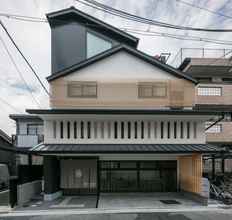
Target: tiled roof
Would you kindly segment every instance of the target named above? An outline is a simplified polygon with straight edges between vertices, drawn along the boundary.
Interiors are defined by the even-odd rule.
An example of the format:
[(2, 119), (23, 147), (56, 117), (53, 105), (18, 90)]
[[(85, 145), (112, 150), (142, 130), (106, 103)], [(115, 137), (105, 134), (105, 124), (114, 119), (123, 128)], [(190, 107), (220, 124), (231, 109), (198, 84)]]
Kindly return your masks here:
[(158, 153), (162, 154), (173, 153), (217, 153), (223, 150), (213, 145), (207, 144), (40, 144), (31, 149), (34, 153), (72, 153), (84, 154), (89, 153), (127, 153)]

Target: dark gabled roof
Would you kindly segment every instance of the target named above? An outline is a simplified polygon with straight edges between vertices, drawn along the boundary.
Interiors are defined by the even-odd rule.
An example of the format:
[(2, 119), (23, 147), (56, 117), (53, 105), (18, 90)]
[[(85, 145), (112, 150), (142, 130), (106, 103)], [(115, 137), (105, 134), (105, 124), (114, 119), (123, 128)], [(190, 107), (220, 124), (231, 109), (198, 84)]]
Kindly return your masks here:
[(119, 42), (123, 42), (133, 47), (137, 47), (139, 39), (134, 36), (127, 33), (98, 19), (83, 12), (79, 10), (74, 7), (70, 7), (70, 8), (65, 9), (50, 13), (46, 14), (49, 23), (51, 26), (55, 25), (64, 24), (64, 22), (68, 22), (71, 19), (75, 19), (79, 22), (81, 23), (85, 23), (93, 29), (98, 30), (107, 35), (109, 35), (109, 34), (115, 38), (118, 39)]
[(24, 149), (17, 147), (11, 146), (13, 147), (5, 146), (0, 146), (0, 151), (4, 151), (11, 152), (17, 154), (32, 154), (31, 150), (30, 152), (29, 149)]
[(178, 70), (173, 67), (158, 60), (153, 57), (146, 54), (136, 49), (123, 45), (119, 45), (90, 58), (83, 61), (70, 67), (55, 73), (54, 73), (48, 77), (47, 78), (48, 81), (51, 81), (69, 74), (73, 72), (81, 69), (87, 66), (99, 61), (116, 53), (121, 51), (125, 51), (141, 59), (146, 62), (155, 66), (179, 78), (182, 78), (196, 84), (198, 83), (198, 81), (190, 76)]
[(105, 109), (98, 109), (100, 108), (95, 109), (91, 108), (92, 109), (86, 109), (81, 108), (77, 109), (27, 109), (26, 111), (31, 114), (45, 115), (54, 114), (52, 115), (67, 114), (101, 114), (105, 115), (109, 114), (112, 115), (112, 114), (119, 115), (138, 115), (142, 114), (155, 115), (213, 115), (213, 116), (217, 115), (221, 115), (224, 113), (221, 111), (205, 110), (177, 109)]
[(7, 135), (4, 131), (0, 129), (0, 138), (1, 138), (7, 142), (7, 143), (12, 144), (12, 141), (11, 137)]
[(62, 154), (69, 153), (87, 154), (89, 153), (94, 154), (98, 154), (98, 153), (102, 154), (107, 153), (107, 154), (116, 153), (143, 153), (168, 154), (172, 153), (173, 154), (179, 154), (184, 153), (182, 154), (203, 153), (216, 153), (224, 150), (213, 145), (207, 144), (41, 144), (29, 149), (34, 153), (42, 154), (57, 153), (57, 154), (62, 153)]

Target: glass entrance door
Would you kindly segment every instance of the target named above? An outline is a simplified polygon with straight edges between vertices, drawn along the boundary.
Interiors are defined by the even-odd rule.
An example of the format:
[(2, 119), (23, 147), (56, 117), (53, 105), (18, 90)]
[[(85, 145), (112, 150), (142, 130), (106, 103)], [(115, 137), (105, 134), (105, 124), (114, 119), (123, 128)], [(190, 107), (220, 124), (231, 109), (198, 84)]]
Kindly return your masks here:
[(172, 192), (177, 190), (177, 186), (176, 181), (177, 181), (176, 174), (177, 176), (176, 170), (177, 168), (176, 161), (100, 161), (100, 191), (103, 192)]
[(97, 160), (95, 159), (78, 159), (72, 158), (74, 159), (61, 159), (60, 162), (61, 173), (60, 178), (60, 186), (62, 190), (63, 188), (63, 193), (67, 195), (71, 195), (85, 193), (89, 194), (98, 192), (97, 191)]

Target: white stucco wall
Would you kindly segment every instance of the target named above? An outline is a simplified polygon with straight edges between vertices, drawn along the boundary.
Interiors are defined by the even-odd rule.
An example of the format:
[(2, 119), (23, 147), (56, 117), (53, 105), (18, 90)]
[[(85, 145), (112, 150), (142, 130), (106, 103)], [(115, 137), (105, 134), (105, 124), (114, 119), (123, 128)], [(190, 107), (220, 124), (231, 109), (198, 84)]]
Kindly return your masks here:
[(176, 77), (142, 60), (123, 51), (102, 60), (91, 65), (66, 76), (65, 79), (69, 81), (82, 80), (99, 80), (101, 81), (122, 80), (131, 79), (129, 80), (138, 79), (158, 79), (156, 80), (162, 79), (166, 80), (171, 79), (176, 79)]
[[(85, 144), (89, 143), (92, 144), (102, 143), (109, 144), (129, 143), (132, 144), (138, 143), (143, 144), (153, 144), (155, 143), (172, 144), (176, 143), (181, 144), (188, 144), (205, 143), (205, 133), (204, 131), (205, 127), (204, 120), (197, 117), (189, 116), (184, 118), (183, 116), (170, 116), (165, 115), (153, 116), (140, 116), (142, 115), (134, 116), (125, 115), (113, 116), (101, 116), (93, 115), (89, 116), (79, 115), (73, 115), (65, 116), (53, 116), (53, 119), (45, 119), (45, 136), (44, 143), (55, 143), (62, 144), (60, 143)], [(115, 139), (114, 134), (114, 122), (118, 122), (118, 138)], [(81, 120), (84, 124), (84, 138), (80, 138), (80, 126)], [(87, 123), (91, 121), (91, 136), (89, 139), (87, 136)], [(134, 137), (134, 122), (138, 122), (138, 129), (137, 127), (138, 135), (137, 139)], [(128, 131), (127, 123), (129, 120), (131, 123), (131, 137), (129, 138), (127, 137)], [(63, 131), (64, 137), (60, 139), (60, 124), (61, 120), (63, 123)], [(77, 122), (77, 138), (74, 138), (74, 130), (73, 126), (75, 121)], [(124, 131), (125, 137), (121, 139), (121, 122), (124, 122)], [(144, 124), (144, 138), (141, 138), (141, 124), (142, 120)], [(180, 136), (180, 124), (181, 120), (183, 123), (183, 137)], [(67, 125), (68, 121), (70, 124), (70, 138), (67, 137)], [(187, 135), (187, 125), (188, 121), (190, 124), (190, 135), (188, 139)], [(56, 121), (56, 138), (54, 138), (53, 122)], [(177, 122), (177, 127), (176, 131), (177, 135), (176, 138), (174, 136), (174, 122)], [(170, 122), (170, 135), (168, 138), (167, 131), (167, 123)], [(160, 125), (163, 121), (163, 138), (161, 138), (161, 132)], [(95, 121), (97, 125), (97, 134), (95, 137), (94, 125)], [(150, 135), (148, 135), (148, 122), (150, 122)], [(103, 130), (104, 134), (102, 136), (102, 131)], [(194, 122), (196, 126), (194, 129)], [(108, 122), (110, 125), (110, 130), (109, 127)], [(103, 125), (104, 129), (101, 128)], [(196, 129), (196, 132), (193, 130)]]

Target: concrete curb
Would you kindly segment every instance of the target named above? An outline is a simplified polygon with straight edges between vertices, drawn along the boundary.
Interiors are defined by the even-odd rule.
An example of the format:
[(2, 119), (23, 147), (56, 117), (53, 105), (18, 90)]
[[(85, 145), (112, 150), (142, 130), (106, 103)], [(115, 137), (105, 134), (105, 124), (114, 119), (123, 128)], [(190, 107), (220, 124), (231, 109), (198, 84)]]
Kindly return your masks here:
[(134, 208), (112, 209), (99, 209), (94, 208), (90, 209), (66, 209), (40, 210), (36, 211), (32, 210), (26, 211), (28, 210), (18, 211), (13, 211), (6, 213), (0, 214), (1, 217), (8, 216), (35, 216), (56, 215), (64, 215), (62, 216), (68, 215), (83, 214), (81, 215), (90, 214), (114, 214), (116, 213), (121, 214), (126, 213), (124, 214), (135, 213), (156, 213), (177, 212), (218, 212), (216, 211), (225, 212), (232, 212), (232, 208), (230, 205), (230, 209), (223, 209), (223, 207), (227, 207), (229, 206), (214, 207), (216, 206), (210, 207), (204, 207), (200, 206), (202, 207), (196, 207), (170, 208), (147, 208), (137, 208), (139, 207)]
[(11, 207), (9, 206), (0, 206), (0, 214), (3, 213), (7, 213), (12, 211)]

